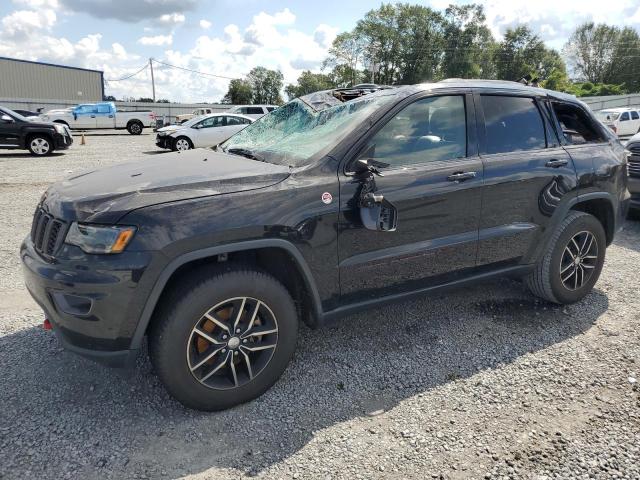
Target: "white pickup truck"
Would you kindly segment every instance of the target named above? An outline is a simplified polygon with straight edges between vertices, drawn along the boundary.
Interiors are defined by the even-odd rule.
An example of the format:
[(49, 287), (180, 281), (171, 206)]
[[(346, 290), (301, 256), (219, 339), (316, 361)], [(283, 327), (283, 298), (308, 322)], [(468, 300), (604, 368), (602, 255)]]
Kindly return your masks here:
[(176, 116), (176, 123), (181, 124), (191, 119), (196, 117), (205, 115), (215, 113), (214, 109), (210, 108), (196, 108), (192, 113), (182, 114)]
[(42, 120), (66, 125), (73, 129), (126, 129), (130, 134), (137, 135), (141, 134), (144, 127), (153, 127), (155, 123), (155, 115), (151, 110), (137, 111), (117, 111), (115, 104), (112, 102), (102, 102), (104, 103), (84, 104), (79, 105), (67, 109), (51, 110), (40, 116)]

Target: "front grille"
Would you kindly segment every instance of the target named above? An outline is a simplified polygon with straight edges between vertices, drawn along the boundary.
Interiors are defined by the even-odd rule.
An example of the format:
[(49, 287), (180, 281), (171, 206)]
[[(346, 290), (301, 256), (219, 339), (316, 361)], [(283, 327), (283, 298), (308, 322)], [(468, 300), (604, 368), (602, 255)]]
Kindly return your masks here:
[(628, 171), (630, 176), (640, 177), (640, 146), (634, 146), (630, 148), (631, 155), (628, 158)]
[(34, 215), (31, 231), (31, 239), (36, 250), (40, 253), (47, 256), (52, 256), (57, 252), (64, 240), (64, 235), (66, 231), (66, 223), (57, 219), (45, 212), (42, 208), (38, 208)]

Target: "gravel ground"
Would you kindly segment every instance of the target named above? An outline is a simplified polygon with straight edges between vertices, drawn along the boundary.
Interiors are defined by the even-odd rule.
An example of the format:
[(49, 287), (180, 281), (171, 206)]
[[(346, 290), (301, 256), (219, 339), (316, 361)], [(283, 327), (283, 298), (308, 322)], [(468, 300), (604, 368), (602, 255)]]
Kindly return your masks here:
[(277, 385), (256, 401), (225, 412), (209, 414), (186, 410), (169, 397), (155, 376), (145, 355), (140, 356), (137, 368), (129, 377), (63, 351), (51, 333), (41, 330), (42, 314), (23, 289), (17, 252), (20, 241), (28, 232), (32, 212), (46, 184), (82, 169), (106, 165), (156, 152), (152, 135), (90, 135), (85, 146), (76, 145), (65, 154), (41, 160), (10, 152), (0, 152), (0, 209), (3, 227), (0, 239), (0, 478), (231, 478), (250, 477), (311, 479), (340, 478), (527, 478), (536, 479), (565, 478), (640, 479), (640, 389), (635, 379), (640, 376), (640, 278), (635, 270), (640, 263), (640, 222), (629, 221), (607, 253), (606, 266), (594, 292), (578, 304), (561, 308), (537, 301), (518, 282), (503, 280), (441, 296), (429, 297), (353, 316), (331, 328), (313, 332), (303, 327), (294, 361)]

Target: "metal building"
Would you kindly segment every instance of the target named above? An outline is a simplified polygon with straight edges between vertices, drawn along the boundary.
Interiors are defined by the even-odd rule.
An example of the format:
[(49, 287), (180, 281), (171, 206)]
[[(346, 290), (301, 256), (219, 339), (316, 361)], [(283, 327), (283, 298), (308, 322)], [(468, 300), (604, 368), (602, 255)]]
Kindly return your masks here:
[(102, 71), (8, 58), (0, 56), (0, 99), (31, 99), (62, 100), (80, 103), (102, 101), (104, 94), (103, 72)]

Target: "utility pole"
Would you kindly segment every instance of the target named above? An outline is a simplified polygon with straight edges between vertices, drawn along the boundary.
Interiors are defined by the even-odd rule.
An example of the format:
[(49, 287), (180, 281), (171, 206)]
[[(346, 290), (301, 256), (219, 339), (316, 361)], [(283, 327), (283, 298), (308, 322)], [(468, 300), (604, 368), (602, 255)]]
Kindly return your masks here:
[(154, 77), (153, 66), (152, 62), (153, 60), (151, 57), (149, 60), (150, 71), (151, 75), (152, 87), (152, 97), (154, 104), (156, 100), (155, 90), (155, 86)]

